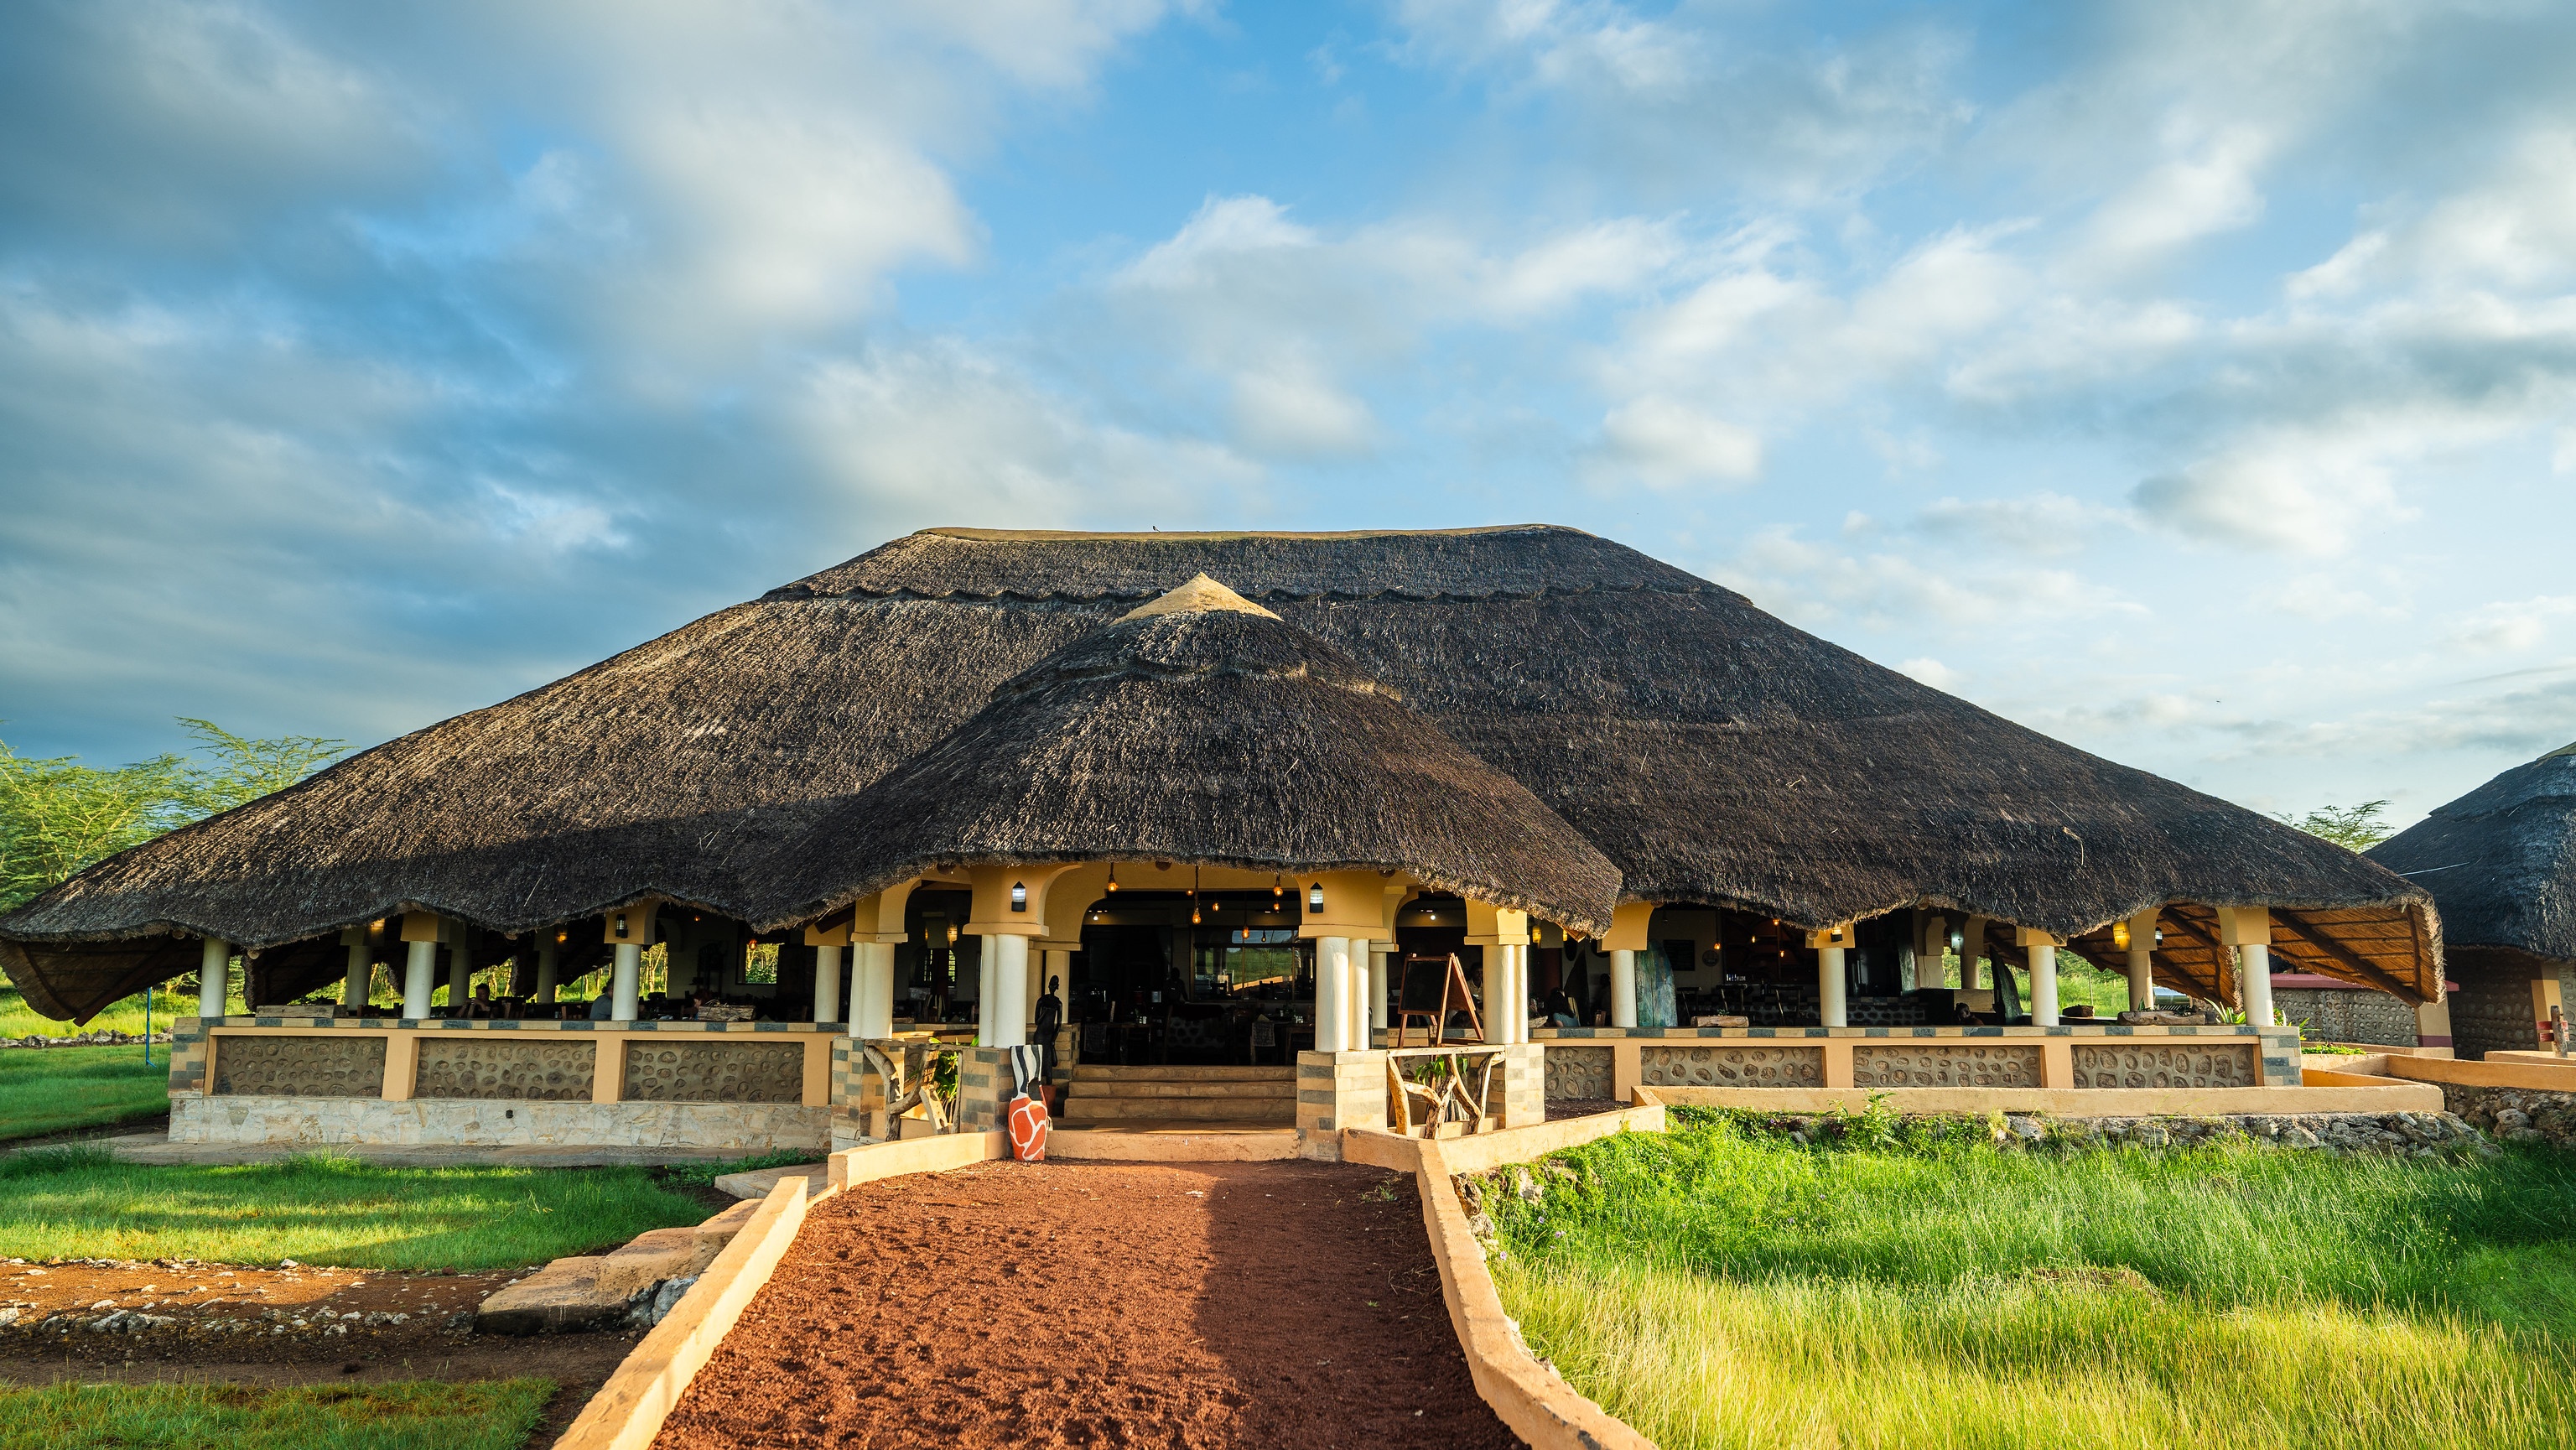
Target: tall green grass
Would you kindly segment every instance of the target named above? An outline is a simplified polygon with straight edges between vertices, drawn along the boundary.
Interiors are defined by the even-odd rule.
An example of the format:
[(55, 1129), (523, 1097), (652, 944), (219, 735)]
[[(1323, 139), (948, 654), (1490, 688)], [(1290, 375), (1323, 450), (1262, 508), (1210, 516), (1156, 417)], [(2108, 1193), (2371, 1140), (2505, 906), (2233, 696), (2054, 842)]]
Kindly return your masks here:
[(1494, 1265), (1499, 1288), (1533, 1345), (1604, 1406), (1667, 1446), (2430, 1446), (2576, 1444), (2576, 1168), (2544, 1151), (2444, 1160), (2352, 1158), (2227, 1146), (2172, 1152), (2000, 1153), (1969, 1140), (1879, 1131), (1875, 1147), (1808, 1148), (1700, 1117), (1665, 1135), (1625, 1134), (1559, 1156), (1577, 1178), (1539, 1177), (1550, 1189), (1536, 1207), (1504, 1195), (1490, 1202), (1508, 1250)]
[(168, 1110), (168, 1072), (167, 1047), (156, 1048), (148, 1065), (141, 1045), (0, 1050), (0, 1142), (151, 1117)]
[(46, 1389), (0, 1390), (0, 1450), (170, 1450), (219, 1445), (231, 1450), (514, 1450), (523, 1445), (557, 1386), (539, 1378), (454, 1384), (418, 1382), (277, 1389), (208, 1384), (58, 1385)]
[(231, 1263), (273, 1263), (282, 1259), (358, 1268), (472, 1271), (523, 1266), (626, 1241), (645, 1230), (702, 1222), (708, 1212), (698, 1200), (657, 1184), (644, 1168), (396, 1167), (319, 1154), (251, 1166), (123, 1165), (92, 1149), (36, 1149), (0, 1159), (0, 1257), (196, 1258)]

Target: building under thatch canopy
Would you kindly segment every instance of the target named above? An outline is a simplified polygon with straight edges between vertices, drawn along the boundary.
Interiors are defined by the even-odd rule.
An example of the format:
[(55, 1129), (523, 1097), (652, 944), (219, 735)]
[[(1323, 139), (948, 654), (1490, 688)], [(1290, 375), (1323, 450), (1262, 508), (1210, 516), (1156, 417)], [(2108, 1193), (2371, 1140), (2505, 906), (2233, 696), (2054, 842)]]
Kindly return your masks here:
[[(2439, 983), (2439, 939), (2426, 892), (2377, 865), (2249, 811), (2051, 740), (1787, 625), (1734, 592), (1579, 530), (1531, 527), (1350, 534), (1078, 534), (927, 530), (705, 618), (573, 676), (359, 753), (299, 785), (105, 861), (0, 921), (0, 962), (42, 1011), (74, 1018), (197, 965), (197, 935), (243, 945), (282, 992), (335, 976), (341, 929), (417, 910), (487, 933), (520, 935), (658, 897), (774, 931), (799, 924), (944, 851), (1085, 860), (1126, 846), (1079, 839), (1091, 829), (1198, 844), (1210, 860), (1269, 861), (1290, 837), (1337, 863), (1387, 862), (1582, 929), (1615, 895), (1623, 902), (1695, 903), (1819, 929), (1916, 907), (2052, 933), (2111, 963), (2110, 926), (2166, 907), (2153, 970), (2169, 986), (2228, 1001), (2236, 994), (2220, 908), (2271, 907), (2272, 946), (2285, 965), (2429, 998)], [(1261, 611), (1177, 625), (1119, 618), (1203, 573)], [(1120, 772), (1178, 771), (1195, 757), (1228, 762), (1239, 814), (1327, 809), (1336, 819), (1250, 832), (1214, 787)], [(1171, 737), (1081, 715), (1085, 705), (1170, 714)], [(1223, 698), (1240, 719), (1206, 719), (1169, 702)]]
[(2376, 862), (2431, 890), (2445, 925), (2450, 976), (2460, 984), (2452, 1012), (2454, 1047), (2464, 1055), (2537, 1047), (2550, 1004), (2561, 1001), (2563, 980), (2576, 973), (2576, 744), (2511, 769), (2430, 813), (2424, 820), (2366, 853)]

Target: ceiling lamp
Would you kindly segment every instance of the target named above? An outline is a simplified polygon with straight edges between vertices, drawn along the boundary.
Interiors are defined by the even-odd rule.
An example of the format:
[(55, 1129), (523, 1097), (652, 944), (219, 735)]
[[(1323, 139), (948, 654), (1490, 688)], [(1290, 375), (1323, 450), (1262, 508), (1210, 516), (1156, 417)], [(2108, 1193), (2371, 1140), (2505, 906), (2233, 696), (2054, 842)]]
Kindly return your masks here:
[(1119, 889), (1115, 874), (1115, 868), (1114, 863), (1110, 868), (1106, 886), (1106, 891), (1113, 894)]
[(951, 924), (946, 929), (946, 942), (952, 946), (958, 941), (959, 931), (957, 925)]
[(2126, 919), (2113, 922), (2111, 933), (2113, 948), (2124, 951), (2129, 947), (2131, 940), (2131, 933)]
[(1010, 889), (1010, 911), (1017, 913), (1025, 913), (1027, 909), (1028, 897), (1027, 887), (1021, 882), (1014, 882)]
[(1274, 908), (1280, 904), (1282, 899), (1284, 890), (1280, 873), (1274, 873), (1273, 895), (1274, 899)]

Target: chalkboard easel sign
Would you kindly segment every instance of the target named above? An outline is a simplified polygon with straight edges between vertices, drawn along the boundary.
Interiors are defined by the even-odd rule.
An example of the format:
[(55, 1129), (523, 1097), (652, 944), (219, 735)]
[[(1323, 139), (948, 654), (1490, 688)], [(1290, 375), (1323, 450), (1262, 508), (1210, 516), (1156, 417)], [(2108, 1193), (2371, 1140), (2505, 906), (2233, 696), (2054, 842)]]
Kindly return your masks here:
[(1459, 958), (1453, 953), (1443, 957), (1408, 957), (1399, 990), (1393, 1047), (1405, 1047), (1407, 1025), (1416, 1018), (1425, 1019), (1429, 1027), (1425, 1045), (1438, 1045), (1444, 1039), (1448, 1017), (1453, 1008), (1468, 1012), (1472, 1042), (1483, 1043), (1486, 1039)]

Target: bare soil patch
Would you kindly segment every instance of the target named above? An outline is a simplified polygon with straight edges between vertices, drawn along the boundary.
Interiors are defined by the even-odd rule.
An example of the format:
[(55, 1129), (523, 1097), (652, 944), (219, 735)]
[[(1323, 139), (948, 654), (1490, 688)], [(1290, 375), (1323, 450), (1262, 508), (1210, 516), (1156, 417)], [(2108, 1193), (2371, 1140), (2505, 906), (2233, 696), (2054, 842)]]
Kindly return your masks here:
[(1411, 1177), (1356, 1165), (1261, 1162), (1166, 1165), (998, 1163), (859, 1186), (817, 1206), (775, 1274), (675, 1409), (656, 1444), (664, 1450), (803, 1445), (1280, 1447), (1284, 1450), (1390, 1445), (1500, 1447), (1518, 1443), (1476, 1395), (1448, 1318)]
[[(33, 1387), (70, 1379), (84, 1383), (182, 1381), (274, 1386), (430, 1379), (453, 1382), (532, 1376), (552, 1379), (560, 1387), (530, 1445), (551, 1444), (640, 1338), (643, 1331), (608, 1331), (524, 1339), (475, 1335), (455, 1320), (515, 1276), (507, 1273), (415, 1274), (302, 1266), (276, 1269), (166, 1261), (0, 1262), (0, 1313), (17, 1308), (16, 1320), (0, 1330), (0, 1385)], [(122, 1310), (173, 1323), (105, 1332), (82, 1327)]]

